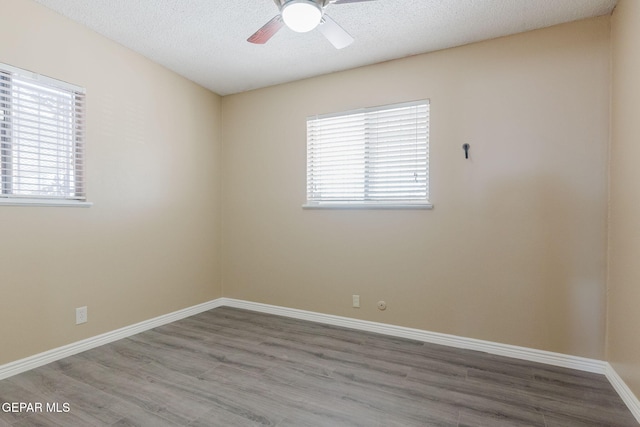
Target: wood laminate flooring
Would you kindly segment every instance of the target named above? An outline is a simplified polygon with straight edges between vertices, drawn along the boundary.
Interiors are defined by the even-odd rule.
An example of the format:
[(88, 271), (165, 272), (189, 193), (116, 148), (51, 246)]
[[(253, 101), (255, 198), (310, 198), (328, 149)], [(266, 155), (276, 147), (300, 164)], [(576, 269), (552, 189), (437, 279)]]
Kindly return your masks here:
[(69, 412), (56, 412), (20, 413), (0, 412), (0, 426), (152, 426), (368, 426), (401, 427), (408, 426), (526, 426), (549, 427), (598, 426), (638, 426), (632, 415), (604, 376), (470, 351), (401, 339), (231, 308), (217, 308), (50, 364), (0, 381), (0, 402), (57, 403), (62, 411), (67, 403)]

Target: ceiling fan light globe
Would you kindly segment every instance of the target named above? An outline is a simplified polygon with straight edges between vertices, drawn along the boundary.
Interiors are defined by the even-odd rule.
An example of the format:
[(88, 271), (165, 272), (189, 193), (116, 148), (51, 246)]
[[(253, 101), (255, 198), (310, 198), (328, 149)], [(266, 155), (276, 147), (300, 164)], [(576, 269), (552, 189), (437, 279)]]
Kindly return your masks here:
[(285, 23), (291, 30), (302, 33), (310, 31), (318, 26), (322, 18), (322, 10), (315, 2), (307, 0), (292, 0), (284, 5), (281, 12), (282, 18)]

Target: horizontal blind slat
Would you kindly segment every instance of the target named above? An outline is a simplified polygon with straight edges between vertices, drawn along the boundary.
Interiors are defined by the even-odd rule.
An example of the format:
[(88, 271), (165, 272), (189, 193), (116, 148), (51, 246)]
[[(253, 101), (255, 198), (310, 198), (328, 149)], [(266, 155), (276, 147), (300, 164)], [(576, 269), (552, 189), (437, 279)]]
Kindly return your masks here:
[(84, 200), (86, 196), (84, 180), (84, 108), (85, 98), (83, 89), (73, 85), (0, 63), (0, 170), (2, 178), (1, 197)]
[(403, 104), (357, 110), (350, 112), (312, 117), (307, 120), (307, 198), (309, 202), (364, 201), (428, 201), (429, 124), (429, 101), (422, 101)]

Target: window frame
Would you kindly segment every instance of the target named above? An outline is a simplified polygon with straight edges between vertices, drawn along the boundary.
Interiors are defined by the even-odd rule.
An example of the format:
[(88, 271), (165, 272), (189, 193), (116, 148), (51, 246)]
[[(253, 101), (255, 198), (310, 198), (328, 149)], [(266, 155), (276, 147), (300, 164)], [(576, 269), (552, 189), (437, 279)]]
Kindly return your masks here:
[[(0, 103), (3, 111), (0, 117), (0, 124), (2, 136), (0, 158), (0, 206), (36, 206), (89, 207), (93, 204), (86, 201), (86, 186), (84, 166), (86, 162), (84, 143), (85, 123), (85, 88), (5, 64), (0, 62), (0, 69), (2, 73)], [(30, 140), (29, 148), (36, 157), (23, 163), (18, 162), (19, 167), (32, 170), (21, 177), (17, 177), (13, 171), (16, 164), (15, 149), (26, 149), (24, 137)], [(52, 180), (51, 175), (62, 175), (52, 179), (66, 179), (68, 194), (42, 194), (44, 189), (40, 179)], [(62, 111), (59, 103), (55, 105), (41, 114), (43, 94), (47, 92), (55, 94), (55, 99), (70, 98)], [(26, 190), (12, 188), (17, 178), (17, 187), (28, 185), (20, 180), (39, 180), (33, 191), (41, 194), (26, 194)], [(73, 158), (72, 164), (64, 165), (64, 158), (59, 155), (61, 149)], [(67, 130), (64, 138), (50, 135)], [(29, 123), (25, 125), (13, 123), (17, 114), (19, 118), (17, 123)], [(41, 162), (49, 163), (54, 165), (41, 166)], [(46, 167), (53, 171), (45, 175)], [(18, 98), (17, 93), (28, 94)], [(18, 104), (22, 110), (16, 113)], [(56, 130), (46, 131), (53, 126)], [(31, 95), (31, 99), (21, 97)], [(73, 183), (69, 184), (69, 178)]]
[[(303, 209), (432, 209), (433, 205), (430, 200), (429, 165), (429, 153), (430, 99), (422, 99), (421, 100), (391, 104), (307, 117), (307, 154), (306, 159), (307, 163), (306, 174), (306, 203), (302, 204)], [(373, 167), (368, 164), (368, 153), (376, 146), (370, 134), (369, 116), (409, 107), (421, 107), (426, 106), (424, 131), (425, 131), (424, 141), (420, 142), (417, 133), (415, 143), (424, 145), (424, 159), (425, 165), (424, 182), (425, 199), (410, 198), (393, 200), (377, 200), (369, 198), (367, 187), (371, 181), (368, 177)], [(316, 143), (310, 134), (316, 131), (317, 122), (326, 119), (343, 119), (347, 120), (363, 114), (362, 141), (363, 146), (362, 187), (362, 196), (351, 200), (330, 200), (310, 196), (313, 180), (311, 176), (313, 167), (311, 157), (317, 156), (318, 148), (313, 148), (311, 144)], [(347, 125), (340, 130), (346, 132)], [(410, 187), (402, 188), (406, 191)]]

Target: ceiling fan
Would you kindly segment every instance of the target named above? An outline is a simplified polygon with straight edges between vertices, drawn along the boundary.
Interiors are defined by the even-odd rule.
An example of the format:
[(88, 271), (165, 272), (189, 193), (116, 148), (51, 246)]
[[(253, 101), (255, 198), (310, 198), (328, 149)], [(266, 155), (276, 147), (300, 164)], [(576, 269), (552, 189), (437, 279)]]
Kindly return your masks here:
[(351, 44), (355, 40), (346, 31), (325, 13), (325, 9), (331, 4), (346, 4), (376, 0), (274, 0), (278, 8), (280, 13), (273, 18), (246, 40), (255, 44), (264, 44), (285, 25), (294, 31), (299, 32), (309, 32), (317, 27), (321, 32), (335, 48), (341, 49)]

